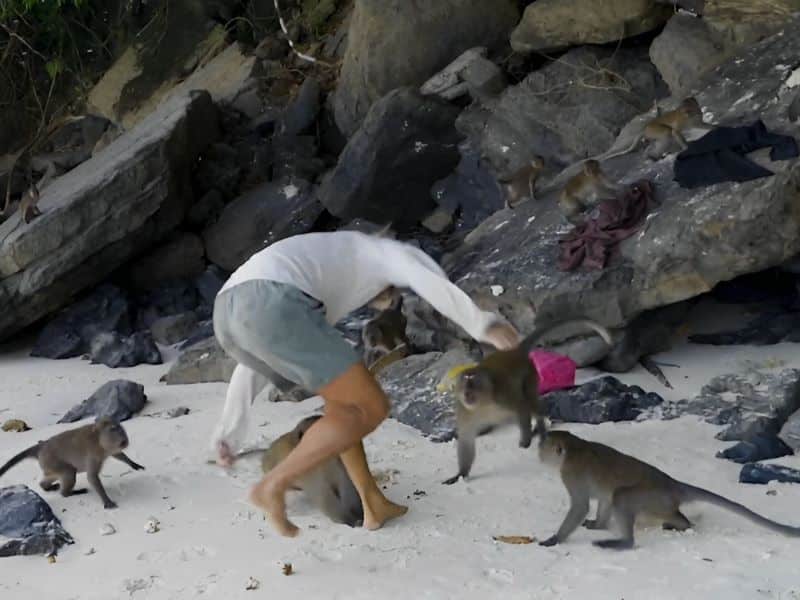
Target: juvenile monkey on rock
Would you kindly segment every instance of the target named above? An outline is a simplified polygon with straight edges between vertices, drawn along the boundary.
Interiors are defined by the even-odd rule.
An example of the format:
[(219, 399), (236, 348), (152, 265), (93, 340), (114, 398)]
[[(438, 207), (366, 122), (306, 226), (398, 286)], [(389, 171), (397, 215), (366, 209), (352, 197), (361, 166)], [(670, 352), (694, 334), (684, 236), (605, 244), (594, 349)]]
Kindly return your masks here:
[(599, 163), (595, 160), (590, 159), (583, 163), (581, 172), (575, 175), (568, 180), (559, 197), (559, 206), (566, 219), (572, 222), (581, 214), (600, 200), (614, 198), (623, 188), (611, 182), (602, 170)]
[[(449, 485), (468, 476), (475, 457), (475, 445), (477, 437), (500, 425), (516, 422), (520, 429), (519, 447), (529, 448), (535, 433), (542, 435), (546, 432), (543, 409), (539, 400), (537, 372), (529, 357), (529, 353), (539, 339), (558, 329), (569, 326), (580, 326), (598, 333), (608, 345), (612, 345), (612, 336), (606, 328), (589, 319), (577, 319), (559, 323), (530, 334), (514, 349), (497, 351), (484, 358), (480, 363), (461, 372), (455, 382), (457, 438), (458, 473), (442, 483)], [(537, 429), (532, 430), (532, 420), (535, 416)]]
[[(552, 546), (563, 542), (582, 524), (589, 529), (607, 529), (613, 517), (621, 532), (621, 538), (595, 541), (596, 546), (613, 549), (631, 549), (634, 544), (634, 525), (638, 515), (646, 513), (661, 519), (665, 530), (683, 531), (691, 527), (691, 523), (679, 509), (683, 503), (695, 501), (707, 502), (729, 510), (753, 522), (783, 535), (800, 537), (800, 528), (777, 523), (754, 512), (740, 504), (707, 490), (678, 481), (652, 466), (603, 444), (584, 440), (568, 432), (551, 430), (542, 438), (539, 451), (542, 462), (558, 468), (570, 498), (570, 509), (556, 534), (539, 543), (544, 546)], [(596, 519), (584, 521), (589, 511), (589, 502), (593, 497), (598, 501)]]
[(512, 174), (509, 178), (499, 180), (503, 186), (505, 193), (505, 207), (513, 209), (526, 199), (535, 200), (534, 191), (536, 182), (544, 168), (544, 158), (538, 155), (533, 155), (528, 163)]
[(99, 474), (106, 459), (112, 457), (126, 464), (135, 470), (141, 470), (145, 468), (131, 460), (123, 451), (129, 444), (129, 439), (123, 427), (117, 422), (102, 416), (93, 424), (62, 432), (45, 441), (40, 442), (16, 455), (0, 468), (0, 476), (23, 460), (31, 458), (37, 459), (44, 475), (39, 484), (44, 491), (53, 491), (59, 489), (62, 496), (68, 496), (87, 493), (86, 489), (74, 489), (77, 473), (86, 472), (89, 483), (102, 500), (105, 509), (112, 509), (118, 506), (109, 498), (99, 478)]

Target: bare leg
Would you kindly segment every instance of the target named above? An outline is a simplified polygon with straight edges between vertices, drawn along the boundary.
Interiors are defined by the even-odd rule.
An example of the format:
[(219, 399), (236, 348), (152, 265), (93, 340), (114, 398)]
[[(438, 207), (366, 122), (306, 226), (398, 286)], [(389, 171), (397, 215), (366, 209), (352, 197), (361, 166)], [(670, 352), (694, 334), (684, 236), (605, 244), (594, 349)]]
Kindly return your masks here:
[(364, 514), (363, 527), (370, 530), (378, 529), (388, 520), (405, 514), (409, 508), (391, 502), (383, 494), (377, 485), (374, 478), (370, 472), (362, 443), (358, 443), (341, 454), (340, 457), (361, 499)]
[[(360, 361), (317, 392), (325, 399), (325, 414), (308, 429), (296, 447), (251, 490), (250, 500), (267, 513), (272, 524), (281, 535), (292, 537), (298, 534), (298, 528), (286, 517), (285, 502), (285, 493), (295, 480), (326, 460), (341, 454), (352, 447), (381, 423), (389, 413), (388, 400), (377, 382), (364, 365)], [(356, 469), (353, 482), (356, 487), (367, 485)], [(356, 462), (350, 456), (348, 460), (341, 456), (348, 472)]]

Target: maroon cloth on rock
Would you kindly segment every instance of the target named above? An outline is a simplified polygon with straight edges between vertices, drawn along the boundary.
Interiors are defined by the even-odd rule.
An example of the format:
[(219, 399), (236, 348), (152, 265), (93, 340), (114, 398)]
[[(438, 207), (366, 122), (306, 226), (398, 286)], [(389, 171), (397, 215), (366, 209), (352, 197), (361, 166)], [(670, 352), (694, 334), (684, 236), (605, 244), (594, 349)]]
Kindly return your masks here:
[(646, 180), (639, 180), (627, 188), (624, 194), (614, 199), (605, 200), (598, 204), (599, 215), (589, 219), (575, 227), (559, 239), (560, 253), (558, 261), (558, 268), (563, 271), (573, 270), (582, 265), (596, 269), (603, 269), (609, 257), (621, 241), (631, 236), (639, 229), (654, 206), (652, 182)]

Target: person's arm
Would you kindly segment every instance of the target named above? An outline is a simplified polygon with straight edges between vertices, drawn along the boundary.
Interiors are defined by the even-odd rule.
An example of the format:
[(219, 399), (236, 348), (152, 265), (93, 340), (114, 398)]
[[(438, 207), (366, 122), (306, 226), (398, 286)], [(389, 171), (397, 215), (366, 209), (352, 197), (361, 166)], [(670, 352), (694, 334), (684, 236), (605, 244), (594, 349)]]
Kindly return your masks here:
[(496, 345), (497, 338), (490, 334), (490, 326), (502, 324), (509, 327), (502, 317), (492, 312), (481, 310), (466, 293), (449, 280), (445, 272), (434, 260), (421, 250), (407, 244), (395, 243), (385, 257), (387, 272), (396, 287), (408, 287), (429, 303), (439, 312), (460, 326), (475, 340)]

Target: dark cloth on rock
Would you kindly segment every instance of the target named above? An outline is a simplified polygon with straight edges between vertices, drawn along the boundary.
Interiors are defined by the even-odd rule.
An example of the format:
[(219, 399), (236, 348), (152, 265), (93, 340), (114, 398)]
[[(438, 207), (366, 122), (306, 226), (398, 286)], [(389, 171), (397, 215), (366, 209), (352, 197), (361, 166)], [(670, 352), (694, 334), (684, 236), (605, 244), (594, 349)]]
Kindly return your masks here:
[(699, 139), (689, 143), (687, 149), (677, 155), (674, 165), (674, 178), (681, 186), (689, 189), (728, 181), (742, 182), (773, 175), (772, 171), (761, 166), (749, 159), (744, 155), (762, 148), (771, 147), (770, 160), (775, 161), (798, 157), (798, 145), (793, 137), (769, 132), (760, 119), (749, 125), (740, 127), (717, 127)]
[(574, 270), (582, 265), (596, 269), (603, 269), (608, 259), (621, 241), (631, 236), (639, 229), (654, 206), (652, 182), (645, 180), (641, 180), (628, 187), (624, 194), (616, 198), (600, 202), (597, 207), (598, 212), (597, 216), (586, 220), (564, 235), (559, 239), (560, 253), (558, 261), (558, 269), (566, 271)]

